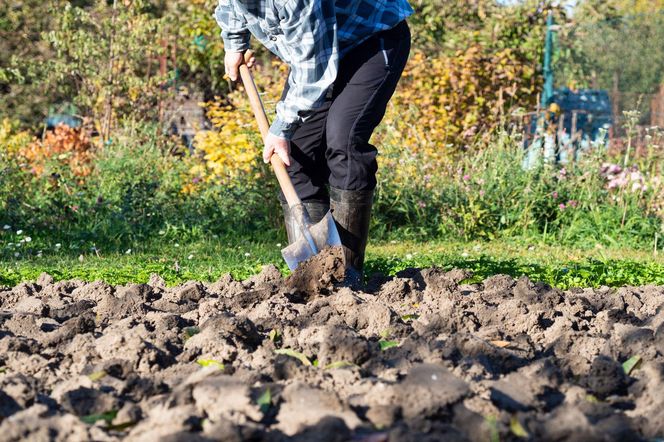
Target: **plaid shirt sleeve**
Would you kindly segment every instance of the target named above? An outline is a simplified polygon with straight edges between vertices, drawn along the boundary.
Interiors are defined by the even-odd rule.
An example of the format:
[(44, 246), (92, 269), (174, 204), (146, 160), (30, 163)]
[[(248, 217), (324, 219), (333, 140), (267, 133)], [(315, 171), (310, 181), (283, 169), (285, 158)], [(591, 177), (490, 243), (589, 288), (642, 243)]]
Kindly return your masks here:
[(247, 27), (246, 21), (242, 15), (238, 14), (230, 0), (219, 0), (218, 4), (215, 10), (215, 19), (222, 30), (221, 35), (224, 42), (224, 49), (230, 52), (244, 52), (250, 48), (250, 33)]
[(334, 0), (288, 0), (280, 12), (283, 45), (279, 45), (287, 51), (286, 57), (291, 69), (286, 96), (277, 105), (277, 117), (270, 127), (270, 133), (289, 140), (298, 125), (313, 113), (311, 112), (321, 105), (329, 88), (336, 78), (339, 60), (337, 34), (337, 26)]

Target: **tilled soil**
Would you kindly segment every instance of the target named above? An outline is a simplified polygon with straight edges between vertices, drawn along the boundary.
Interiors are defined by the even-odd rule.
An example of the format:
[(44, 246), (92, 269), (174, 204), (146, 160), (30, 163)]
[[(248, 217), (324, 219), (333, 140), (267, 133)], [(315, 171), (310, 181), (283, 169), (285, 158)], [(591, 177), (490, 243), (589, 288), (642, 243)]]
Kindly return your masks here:
[[(497, 274), (480, 284), (462, 284), (469, 275), (463, 271), (408, 270), (393, 278), (374, 278), (364, 292), (334, 287), (339, 277), (338, 256), (327, 256), (305, 269), (315, 282), (299, 273), (284, 281), (274, 266), (243, 282), (227, 276), (212, 284), (192, 282), (168, 289), (157, 275), (147, 284), (121, 286), (75, 281), (54, 282), (47, 274), (35, 282), (0, 291), (0, 440), (224, 440), (366, 441), (553, 440), (604, 441), (655, 440), (664, 436), (664, 287), (562, 290)], [(642, 360), (628, 375), (621, 364), (635, 355)]]

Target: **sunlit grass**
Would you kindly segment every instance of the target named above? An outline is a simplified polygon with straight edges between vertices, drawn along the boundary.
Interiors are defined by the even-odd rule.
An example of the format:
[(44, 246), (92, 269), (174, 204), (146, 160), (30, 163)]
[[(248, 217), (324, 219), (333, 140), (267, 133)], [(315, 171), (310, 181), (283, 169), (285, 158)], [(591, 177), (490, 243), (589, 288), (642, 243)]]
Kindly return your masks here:
[[(560, 287), (579, 286), (664, 284), (664, 257), (640, 250), (596, 248), (586, 250), (506, 241), (480, 242), (402, 242), (388, 241), (370, 245), (367, 254), (367, 274), (378, 273), (393, 275), (406, 268), (436, 266), (447, 268), (460, 267), (473, 271), (475, 281), (497, 273), (503, 273), (518, 277), (522, 275)], [(8, 253), (0, 263), (0, 284), (10, 286), (20, 282), (34, 280), (44, 271), (59, 280), (77, 278), (89, 281), (100, 279), (113, 284), (138, 283), (147, 282), (152, 272), (161, 275), (169, 285), (188, 280), (214, 281), (224, 274), (230, 273), (236, 278), (242, 279), (259, 272), (263, 265), (274, 264), (286, 275), (288, 270), (280, 255), (283, 239), (277, 238), (271, 241), (265, 238), (211, 238), (207, 240), (193, 242), (157, 241), (150, 244), (128, 244), (126, 250), (107, 253), (95, 248), (80, 249), (64, 245), (28, 255), (14, 258)]]

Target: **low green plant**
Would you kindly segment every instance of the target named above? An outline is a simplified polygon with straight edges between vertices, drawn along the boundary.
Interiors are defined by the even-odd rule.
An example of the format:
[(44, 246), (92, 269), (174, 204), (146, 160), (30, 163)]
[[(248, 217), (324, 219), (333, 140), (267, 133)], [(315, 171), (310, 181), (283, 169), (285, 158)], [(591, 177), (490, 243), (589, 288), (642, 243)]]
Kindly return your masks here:
[(212, 359), (197, 359), (197, 363), (202, 367), (207, 368), (211, 367), (222, 371), (225, 370), (225, 365), (222, 363), (216, 360)]

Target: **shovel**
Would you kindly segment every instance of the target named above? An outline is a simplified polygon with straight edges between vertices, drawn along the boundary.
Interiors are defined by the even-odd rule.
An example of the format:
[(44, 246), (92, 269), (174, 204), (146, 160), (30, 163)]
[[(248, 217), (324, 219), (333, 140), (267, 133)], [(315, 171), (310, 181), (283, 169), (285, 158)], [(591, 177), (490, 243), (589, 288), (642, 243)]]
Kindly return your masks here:
[[(316, 224), (312, 223), (305, 207), (298, 196), (287, 172), (285, 165), (278, 155), (274, 154), (270, 161), (282, 191), (285, 197), (291, 212), (301, 231), (302, 236), (292, 244), (283, 249), (281, 253), (291, 271), (295, 269), (300, 263), (312, 257), (328, 246), (341, 246), (341, 241), (332, 215), (330, 211)], [(270, 125), (261, 99), (251, 73), (246, 64), (241, 64), (240, 69), (240, 74), (263, 139), (267, 136)]]

